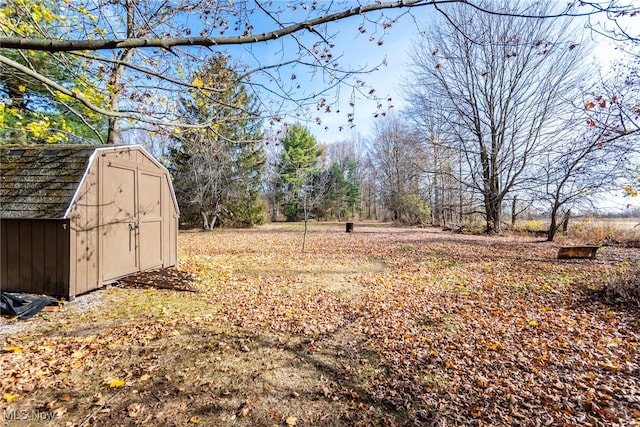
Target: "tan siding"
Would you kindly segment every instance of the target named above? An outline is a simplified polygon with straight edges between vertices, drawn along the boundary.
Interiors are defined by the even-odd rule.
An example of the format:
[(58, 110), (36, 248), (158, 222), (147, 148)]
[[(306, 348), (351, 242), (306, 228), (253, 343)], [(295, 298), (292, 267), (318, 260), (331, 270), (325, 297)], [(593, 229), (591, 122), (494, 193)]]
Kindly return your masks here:
[(155, 163), (146, 156), (139, 148), (135, 147), (119, 147), (105, 154), (109, 157), (113, 158), (127, 161), (147, 166), (151, 166), (156, 169)]
[(58, 248), (57, 254), (59, 255), (58, 260), (59, 266), (56, 284), (56, 291), (53, 295), (62, 295), (70, 298), (69, 280), (70, 276), (70, 260), (69, 256), (70, 248), (70, 222), (66, 220), (63, 227), (58, 227), (58, 234), (57, 238)]
[(78, 195), (76, 201), (69, 209), (68, 216), (70, 223), (70, 251), (69, 255), (70, 261), (70, 274), (69, 293), (71, 297), (75, 296), (79, 293), (77, 288), (78, 278), (82, 276), (84, 268), (84, 265), (79, 260), (80, 256), (79, 254), (78, 243), (82, 238), (80, 230), (81, 226), (80, 224), (83, 219), (83, 209), (80, 207), (84, 204), (82, 195)]
[(86, 200), (80, 188), (76, 201), (70, 209), (68, 217), (70, 221), (71, 230), (70, 235), (70, 287), (69, 291), (71, 298), (83, 292), (79, 289), (86, 275), (86, 263), (83, 262), (82, 249), (79, 247), (84, 239), (84, 223), (86, 216)]
[(166, 243), (163, 248), (163, 264), (165, 267), (171, 265), (170, 249), (171, 249), (172, 242), (170, 230), (172, 219), (171, 211), (169, 204), (169, 197), (168, 191), (166, 187), (166, 183), (163, 179), (163, 202), (162, 209), (165, 220), (163, 224), (163, 234), (165, 237), (165, 241)]
[(141, 269), (147, 269), (151, 268), (162, 267), (165, 259), (164, 254), (164, 248), (167, 242), (164, 230), (164, 224), (167, 218), (163, 214), (163, 210), (164, 190), (165, 186), (164, 175), (158, 168), (151, 168), (144, 166), (140, 166), (138, 171), (138, 175), (139, 195), (138, 194), (139, 206), (138, 216), (139, 226), (138, 232), (140, 249), (139, 252)]
[(89, 178), (87, 185), (88, 186), (86, 195), (87, 199), (87, 229), (85, 235), (85, 256), (87, 267), (86, 286), (86, 292), (99, 287), (103, 284), (99, 281), (98, 260), (100, 255), (99, 246), (99, 210), (98, 187), (98, 162), (94, 162), (91, 168)]
[(74, 227), (73, 221), (70, 221), (70, 226), (69, 257), (70, 262), (69, 267), (69, 296), (73, 298), (82, 292), (77, 288), (82, 282), (78, 279), (84, 274), (85, 268), (85, 264), (77, 261), (79, 257), (79, 251), (78, 244), (82, 237)]
[(174, 266), (176, 263), (176, 233), (177, 229), (176, 222), (176, 212), (171, 192), (170, 179), (166, 173), (163, 182), (163, 213), (164, 219), (163, 230), (164, 238), (166, 243), (163, 248), (163, 264), (165, 267)]
[[(162, 233), (156, 241), (152, 243), (146, 241), (141, 243), (143, 247), (152, 244), (160, 244), (161, 248), (159, 253), (161, 258), (157, 266), (174, 266), (177, 262), (177, 234), (178, 214), (175, 206), (169, 173), (163, 168), (158, 167), (157, 163), (141, 150), (135, 147), (122, 149), (106, 151), (100, 154), (104, 162), (112, 162), (120, 166), (137, 170), (139, 178), (144, 172), (149, 172), (162, 175), (161, 208), (161, 215), (162, 217), (160, 231)], [(139, 188), (139, 194), (144, 193), (145, 195), (149, 191), (143, 182), (138, 182)], [(151, 263), (143, 262), (142, 267), (150, 267)], [(100, 239), (104, 239), (103, 234), (100, 234)], [(99, 247), (104, 248), (104, 241)], [(104, 263), (104, 257), (100, 259)], [(141, 220), (144, 215), (140, 214)]]
[(178, 244), (178, 238), (179, 216), (174, 212), (172, 224), (171, 233), (172, 238), (171, 239), (172, 245), (170, 249), (171, 250), (170, 265), (172, 266), (177, 264), (178, 256), (178, 250), (177, 252)]
[(71, 215), (73, 230), (71, 245), (71, 276), (72, 280), (71, 287), (71, 293), (77, 295), (99, 288), (102, 284), (98, 281), (97, 268), (97, 261), (98, 251), (97, 244), (98, 222), (97, 176), (97, 167), (94, 162), (90, 167), (83, 185), (79, 190), (77, 199), (73, 206)]

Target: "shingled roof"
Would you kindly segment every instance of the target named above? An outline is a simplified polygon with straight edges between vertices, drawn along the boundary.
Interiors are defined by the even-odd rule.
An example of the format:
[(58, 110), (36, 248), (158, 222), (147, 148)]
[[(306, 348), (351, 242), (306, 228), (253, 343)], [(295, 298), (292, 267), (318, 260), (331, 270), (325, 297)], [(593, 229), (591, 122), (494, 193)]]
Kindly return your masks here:
[(55, 219), (64, 218), (89, 164), (90, 157), (98, 147), (83, 145), (40, 145), (36, 146), (0, 145), (0, 218)]

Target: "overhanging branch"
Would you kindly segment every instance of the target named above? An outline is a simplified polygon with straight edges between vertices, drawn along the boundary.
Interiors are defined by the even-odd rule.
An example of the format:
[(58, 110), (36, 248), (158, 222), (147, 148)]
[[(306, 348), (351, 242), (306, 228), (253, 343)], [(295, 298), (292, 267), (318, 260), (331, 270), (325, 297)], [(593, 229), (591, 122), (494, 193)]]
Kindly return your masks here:
[(108, 110), (98, 106), (91, 102), (86, 97), (79, 93), (74, 92), (64, 87), (52, 80), (42, 75), (27, 67), (1, 55), (0, 56), (0, 63), (13, 68), (39, 81), (48, 87), (78, 101), (87, 108), (96, 113), (109, 117), (127, 119), (131, 119), (150, 124), (162, 126), (188, 128), (206, 128), (216, 123), (214, 121), (198, 124), (187, 124), (176, 121), (167, 121), (154, 119), (146, 115), (138, 114), (132, 114)]
[(379, 10), (398, 8), (408, 8), (428, 5), (438, 3), (450, 3), (465, 2), (462, 0), (401, 0), (390, 2), (379, 2), (372, 4), (364, 5), (290, 25), (278, 30), (252, 35), (217, 37), (179, 37), (157, 38), (130, 38), (107, 40), (73, 40), (35, 39), (15, 37), (0, 37), (0, 48), (11, 49), (25, 49), (50, 52), (63, 52), (87, 50), (92, 51), (108, 49), (157, 48), (169, 49), (173, 47), (184, 46), (191, 46), (210, 47), (214, 46), (250, 44), (269, 41), (305, 30), (312, 31), (315, 26)]

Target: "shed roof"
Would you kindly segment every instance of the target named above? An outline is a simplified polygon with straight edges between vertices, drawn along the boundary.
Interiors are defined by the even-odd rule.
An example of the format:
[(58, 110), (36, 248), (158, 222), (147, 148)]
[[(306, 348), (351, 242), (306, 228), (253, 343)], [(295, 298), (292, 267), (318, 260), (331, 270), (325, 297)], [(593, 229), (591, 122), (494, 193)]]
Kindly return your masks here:
[(31, 218), (35, 219), (54, 218), (64, 218), (65, 213), (73, 198), (88, 166), (90, 159), (97, 147), (82, 145), (41, 145), (35, 146), (5, 145), (0, 147), (0, 218)]

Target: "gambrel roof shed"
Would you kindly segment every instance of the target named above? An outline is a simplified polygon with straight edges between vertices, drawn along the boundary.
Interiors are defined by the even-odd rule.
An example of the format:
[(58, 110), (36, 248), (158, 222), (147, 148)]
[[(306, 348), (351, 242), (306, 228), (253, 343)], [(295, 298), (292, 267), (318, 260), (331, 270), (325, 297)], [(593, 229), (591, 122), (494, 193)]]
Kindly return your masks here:
[(179, 212), (168, 171), (140, 146), (39, 145), (35, 146), (6, 146), (0, 146), (0, 290), (15, 292), (42, 293), (69, 298), (100, 287), (126, 275), (148, 269), (175, 265), (177, 261), (177, 233)]

